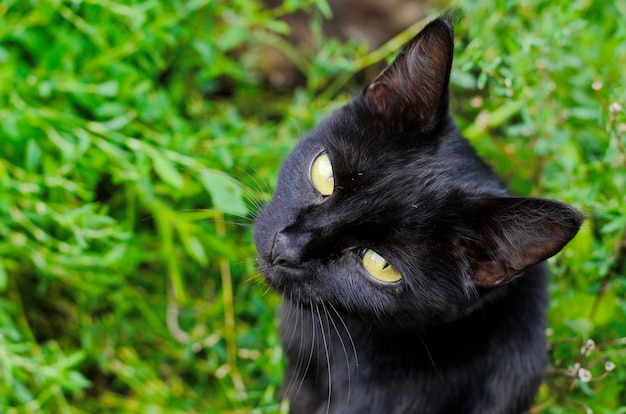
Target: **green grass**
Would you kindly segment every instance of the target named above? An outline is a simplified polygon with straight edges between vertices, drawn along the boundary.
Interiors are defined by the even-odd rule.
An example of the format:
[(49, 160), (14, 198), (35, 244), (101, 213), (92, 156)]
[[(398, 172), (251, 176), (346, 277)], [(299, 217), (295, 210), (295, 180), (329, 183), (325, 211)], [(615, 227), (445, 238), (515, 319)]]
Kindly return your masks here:
[[(391, 55), (418, 30), (414, 27), (371, 54), (361, 45), (325, 39), (320, 30), (322, 19), (330, 17), (325, 1), (289, 1), (268, 11), (252, 0), (218, 1), (0, 0), (0, 413), (61, 413), (122, 412), (155, 413), (280, 412), (276, 394), (284, 369), (275, 324), (279, 297), (265, 288), (255, 269), (251, 229), (255, 208), (270, 197), (280, 163), (299, 137), (360, 88), (351, 75)], [(551, 197), (575, 204), (589, 216), (578, 237), (550, 264), (553, 271), (550, 319), (553, 367), (538, 397), (537, 408), (547, 413), (584, 412), (585, 406), (597, 413), (625, 413), (626, 399), (626, 150), (626, 1), (581, 0), (556, 3), (546, 0), (527, 2), (471, 0), (461, 5), (452, 83), (455, 116), (465, 134), (518, 194)], [(280, 94), (260, 82), (259, 65), (269, 44), (285, 49), (306, 76), (306, 85)], [(280, 39), (290, 29), (276, 18), (302, 8), (312, 12), (313, 52), (299, 51)], [(606, 373), (607, 360), (616, 366)]]

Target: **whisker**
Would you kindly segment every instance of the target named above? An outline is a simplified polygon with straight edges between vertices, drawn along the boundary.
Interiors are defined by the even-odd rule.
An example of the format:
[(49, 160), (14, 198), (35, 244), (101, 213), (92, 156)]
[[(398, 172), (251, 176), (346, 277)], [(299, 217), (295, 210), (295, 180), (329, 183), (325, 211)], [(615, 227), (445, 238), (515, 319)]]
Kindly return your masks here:
[[(282, 346), (285, 351), (290, 348), (291, 344), (296, 332), (298, 325), (302, 328), (301, 324), (299, 324), (298, 324), (296, 319), (298, 315), (297, 309), (292, 305), (289, 307), (289, 311), (285, 318), (281, 323), (281, 327), (291, 327), (291, 338), (286, 346)], [(285, 394), (288, 394), (294, 384), (295, 379), (298, 375), (300, 368), (302, 357), (301, 358), (302, 350), (302, 342), (300, 342), (298, 352), (298, 356), (295, 362), (296, 366), (296, 370), (293, 372), (285, 389)], [(293, 304), (293, 292), (290, 291), (288, 303)], [(283, 331), (281, 331), (281, 339), (284, 338)], [(294, 363), (294, 361), (290, 361), (290, 365)]]
[[(302, 342), (300, 342), (296, 361), (288, 361), (291, 365), (295, 364), (296, 366), (295, 370), (292, 372), (286, 387), (284, 391), (285, 395), (288, 395), (290, 391), (295, 384), (296, 379), (299, 375), (300, 367), (302, 363)], [(302, 324), (297, 323), (298, 312), (296, 308), (290, 305), (289, 311), (284, 320), (281, 324), (283, 327), (287, 326), (291, 326), (292, 330), (292, 337), (295, 336), (295, 332), (299, 325), (302, 331)], [(289, 299), (290, 304), (293, 304), (292, 297), (293, 292), (291, 292)], [(283, 349), (287, 350), (288, 346), (283, 348)], [(283, 336), (281, 330), (281, 339)], [(292, 322), (292, 318), (294, 319)]]
[[(242, 222), (248, 222), (251, 224), (255, 223), (253, 219), (247, 215), (228, 213), (224, 213), (226, 214), (233, 217), (238, 219)], [(231, 220), (222, 220), (210, 219), (207, 219), (203, 220), (199, 220), (196, 222), (209, 222), (216, 223), (214, 222), (225, 223), (229, 223), (233, 221)], [(211, 210), (214, 211), (216, 210)]]
[(419, 332), (417, 332), (417, 334), (419, 338), (422, 343), (432, 365), (441, 380), (445, 380), (442, 374), (438, 368), (434, 359), (426, 343), (423, 338)]
[(298, 394), (302, 386), (308, 372), (309, 367), (313, 357), (314, 349), (316, 345), (316, 334), (314, 314), (313, 309), (313, 305), (309, 300), (310, 313), (311, 317), (312, 335), (311, 348), (309, 356), (304, 373), (302, 377), (298, 388), (296, 392), (296, 396)]
[(255, 187), (240, 183), (244, 191), (242, 195), (246, 201), (252, 208), (251, 213), (256, 216), (256, 212), (268, 202), (271, 198), (273, 191), (264, 179), (262, 177), (262, 186), (257, 179), (245, 170), (240, 170), (251, 179), (255, 186)]
[(256, 186), (258, 191), (267, 193), (271, 194), (272, 190), (269, 184), (262, 176), (258, 174), (258, 170), (254, 166), (248, 165), (249, 168), (253, 170), (256, 175), (252, 175), (247, 171), (240, 167), (236, 168), (243, 173), (252, 180), (252, 181)]
[[(285, 348), (290, 348), (291, 345), (295, 336), (296, 327), (295, 323), (292, 330), (292, 332), (291, 336)], [(291, 302), (292, 293), (291, 291), (290, 294), (290, 300)], [(292, 313), (296, 313), (294, 312), (289, 312)]]
[(332, 394), (332, 375), (331, 368), (329, 351), (324, 328), (319, 309), (319, 305), (316, 305), (316, 310), (319, 322), (323, 343), (326, 356), (327, 367), (328, 377), (328, 396), (326, 409), (326, 413), (328, 414), (330, 410), (330, 406)]
[[(252, 223), (246, 223), (234, 221), (229, 221), (223, 220), (225, 221), (219, 221), (220, 222), (226, 224), (240, 227), (246, 229), (251, 230), (254, 228), (254, 224)], [(214, 223), (218, 221), (216, 221), (210, 221)]]
[[(298, 356), (296, 362), (296, 367), (291, 377), (287, 388), (286, 393), (290, 390), (295, 386), (297, 380), (300, 376), (301, 370), (303, 369), (305, 356), (304, 358), (303, 351), (304, 341), (301, 340), (299, 344), (298, 351)], [(300, 317), (300, 323), (294, 323), (294, 328), (293, 333), (295, 334), (296, 327), (300, 326), (300, 337), (303, 338), (304, 332), (304, 316), (302, 310), (294, 306), (291, 310), (295, 317)], [(301, 386), (302, 386), (302, 382), (301, 382), (296, 392), (296, 396), (298, 394)], [(303, 376), (301, 381), (304, 381), (304, 377)], [(299, 291), (297, 295), (300, 295)]]
[(355, 358), (355, 365), (356, 371), (357, 381), (358, 383), (358, 372), (359, 364), (357, 350), (351, 334), (346, 324), (341, 315), (337, 310), (331, 303), (328, 304), (338, 317), (346, 332), (350, 341)]
[[(330, 314), (327, 308), (323, 304), (323, 309), (326, 314), (327, 320), (327, 324), (329, 319), (332, 324), (335, 331), (336, 332), (343, 350), (345, 358), (348, 375), (348, 389), (344, 412), (347, 412), (349, 404), (351, 393), (351, 373), (349, 357), (341, 334), (340, 333), (334, 320)], [(329, 303), (330, 307), (333, 305)]]
[(264, 279), (259, 275), (254, 275), (256, 276), (251, 276), (246, 279), (246, 282), (264, 288), (267, 292), (264, 294), (268, 294), (266, 293), (272, 290), (264, 283)]

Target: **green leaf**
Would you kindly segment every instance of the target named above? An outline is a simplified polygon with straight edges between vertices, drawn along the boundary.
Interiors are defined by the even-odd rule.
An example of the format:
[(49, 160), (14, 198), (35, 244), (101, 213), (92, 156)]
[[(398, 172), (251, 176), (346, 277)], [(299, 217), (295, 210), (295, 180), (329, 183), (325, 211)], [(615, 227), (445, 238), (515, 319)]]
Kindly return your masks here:
[(267, 29), (275, 32), (281, 34), (285, 35), (289, 34), (291, 30), (289, 25), (285, 22), (280, 20), (267, 20), (265, 23)]
[(488, 79), (488, 74), (484, 71), (479, 74), (477, 82), (477, 88), (481, 90), (484, 89), (487, 83)]
[(200, 171), (200, 177), (203, 184), (211, 196), (214, 208), (225, 213), (242, 216), (247, 215), (247, 209), (243, 200), (243, 191), (239, 183), (229, 176), (221, 172), (214, 170), (206, 169)]
[(206, 266), (208, 263), (208, 259), (203, 246), (201, 242), (196, 237), (190, 236), (186, 233), (181, 232), (180, 236), (186, 251), (196, 262), (202, 266)]
[(315, 0), (315, 4), (325, 18), (328, 19), (332, 18), (333, 14), (331, 9), (327, 1), (325, 0)]
[(596, 309), (595, 316), (593, 321), (596, 326), (601, 326), (609, 324), (611, 321), (615, 320), (616, 313), (619, 309), (619, 301), (620, 301), (613, 290), (608, 290), (602, 297)]
[(227, 28), (217, 41), (217, 46), (223, 51), (227, 51), (231, 50), (245, 41), (250, 34), (245, 30), (240, 27), (234, 26)]
[(57, 369), (64, 370), (74, 367), (85, 359), (86, 355), (84, 351), (77, 351), (72, 354), (64, 359), (58, 361), (51, 366)]
[(29, 139), (26, 147), (25, 168), (30, 171), (36, 170), (39, 165), (41, 158), (42, 154), (41, 150), (34, 139)]
[(626, 215), (621, 215), (615, 217), (603, 226), (600, 231), (605, 234), (607, 233), (611, 233), (619, 231), (626, 227)]
[(65, 387), (71, 391), (75, 391), (88, 388), (92, 384), (81, 372), (72, 370), (67, 373), (67, 381)]
[(472, 90), (476, 88), (476, 79), (474, 75), (465, 71), (453, 70), (450, 77), (450, 83), (455, 86), (461, 88), (461, 89)]
[(490, 114), (489, 123), (490, 128), (498, 127), (508, 120), (520, 110), (522, 106), (522, 102), (518, 101), (510, 101), (505, 104), (499, 107)]
[(522, 102), (518, 101), (510, 101), (490, 112), (485, 112), (481, 121), (477, 120), (466, 128), (463, 132), (468, 139), (473, 140), (486, 130), (486, 129), (499, 127), (501, 125), (519, 112), (522, 107)]
[(147, 144), (142, 143), (141, 147), (144, 151), (151, 159), (156, 173), (163, 181), (175, 188), (181, 188), (184, 183), (183, 176), (178, 171), (170, 160), (169, 160), (157, 149)]
[(95, 88), (95, 92), (102, 96), (109, 97), (113, 97), (118, 94), (119, 85), (117, 81), (111, 80), (98, 85)]
[(600, 118), (601, 114), (598, 108), (593, 107), (589, 108), (590, 107), (576, 107), (569, 110), (569, 116), (573, 118), (584, 120), (596, 120)]
[(3, 114), (0, 118), (0, 129), (2, 129), (6, 135), (5, 136), (13, 139), (17, 139), (19, 135), (19, 131), (16, 116), (12, 113), (7, 112)]
[(290, 12), (297, 10), (300, 5), (300, 1), (298, 0), (284, 0), (282, 6), (285, 11)]
[(192, 42), (193, 47), (202, 59), (206, 65), (212, 65), (215, 60), (215, 56), (216, 52), (215, 52), (213, 44), (203, 41), (197, 39)]

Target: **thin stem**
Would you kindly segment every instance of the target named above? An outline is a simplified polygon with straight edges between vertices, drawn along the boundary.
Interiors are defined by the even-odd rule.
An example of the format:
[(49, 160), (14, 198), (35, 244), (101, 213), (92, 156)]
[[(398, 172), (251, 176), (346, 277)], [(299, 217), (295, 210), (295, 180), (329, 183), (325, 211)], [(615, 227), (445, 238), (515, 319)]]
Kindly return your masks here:
[[(230, 264), (228, 258), (220, 258), (219, 263), (222, 285), (222, 292), (224, 308), (225, 339), (232, 381), (239, 398), (243, 401), (247, 399), (245, 387), (243, 380), (237, 366), (237, 352), (235, 322), (235, 317), (232, 280), (230, 269)], [(224, 216), (222, 212), (215, 211), (215, 224), (217, 235), (222, 238), (226, 238), (226, 228), (224, 224)]]

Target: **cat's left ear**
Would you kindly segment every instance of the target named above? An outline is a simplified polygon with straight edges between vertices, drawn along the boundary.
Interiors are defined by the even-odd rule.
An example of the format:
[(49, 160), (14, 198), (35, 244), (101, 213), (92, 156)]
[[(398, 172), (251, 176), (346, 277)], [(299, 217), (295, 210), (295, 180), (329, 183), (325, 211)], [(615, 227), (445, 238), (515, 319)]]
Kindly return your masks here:
[(433, 20), (407, 45), (390, 66), (383, 70), (365, 90), (364, 94), (373, 111), (385, 121), (408, 130), (423, 130), (445, 115), (448, 110), (448, 88), (454, 45), (452, 24), (447, 16)]
[(510, 281), (522, 275), (529, 266), (545, 260), (559, 252), (576, 234), (584, 218), (582, 214), (567, 204), (551, 200), (522, 197), (505, 197), (490, 199), (468, 207), (463, 211), (464, 221), (468, 227), (460, 232), (457, 240), (458, 246), (471, 270), (474, 284), (480, 287), (493, 287)]

